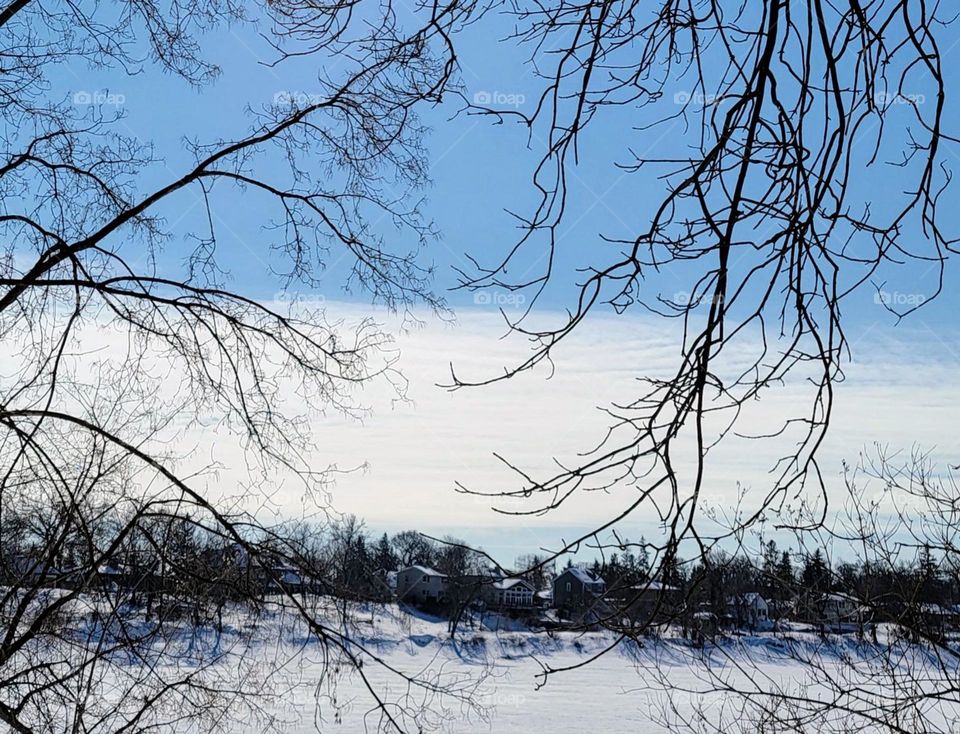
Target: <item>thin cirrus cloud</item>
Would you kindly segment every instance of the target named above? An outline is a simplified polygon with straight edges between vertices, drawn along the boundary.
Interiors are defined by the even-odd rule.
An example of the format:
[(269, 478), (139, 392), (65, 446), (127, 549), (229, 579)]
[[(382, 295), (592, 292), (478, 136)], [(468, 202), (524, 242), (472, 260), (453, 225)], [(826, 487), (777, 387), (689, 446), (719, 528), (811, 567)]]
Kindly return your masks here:
[[(641, 394), (640, 376), (666, 377), (676, 369), (680, 339), (678, 322), (650, 316), (595, 317), (555, 353), (554, 363), (489, 386), (448, 391), (451, 363), (461, 378), (476, 379), (498, 375), (527, 356), (530, 343), (516, 336), (505, 338), (504, 322), (495, 308), (464, 308), (452, 322), (420, 314), (422, 325), (403, 331), (400, 316), (375, 315), (394, 334), (397, 363), (408, 383), (405, 400), (399, 402), (385, 379), (375, 381), (358, 392), (356, 399), (369, 409), (360, 421), (334, 412), (310, 417), (315, 446), (307, 458), (312, 468), (365, 469), (338, 473), (326, 500), (336, 512), (357, 514), (376, 532), (415, 528), (434, 535), (453, 533), (507, 558), (521, 551), (557, 547), (560, 542), (609, 518), (635, 498), (637, 488), (622, 484), (610, 492), (577, 493), (558, 510), (539, 516), (510, 516), (493, 512), (492, 505), (513, 510), (536, 509), (535, 499), (511, 505), (456, 492), (457, 483), (488, 493), (518, 487), (518, 476), (495, 458), (496, 452), (533, 477), (542, 478), (556, 469), (554, 459), (570, 464), (602, 438), (610, 420), (598, 407), (627, 402)], [(845, 378), (837, 387), (831, 430), (819, 458), (830, 491), (842, 492), (842, 462), (857, 463), (859, 453), (874, 442), (905, 451), (915, 446), (931, 451), (941, 467), (957, 463), (956, 408), (960, 394), (955, 378), (960, 345), (956, 332), (930, 328), (919, 318), (906, 327), (867, 326), (850, 336), (852, 359), (845, 367)], [(741, 491), (756, 499), (769, 488), (773, 466), (792, 446), (790, 436), (751, 442), (731, 436), (711, 452), (702, 500), (704, 505), (732, 509)], [(164, 447), (183, 457), (177, 466), (214, 496), (239, 497), (249, 479), (249, 456), (242, 451), (241, 442), (213, 417), (183, 436), (182, 451), (166, 443)], [(787, 417), (809, 412), (809, 399), (801, 384), (770, 389), (743, 414), (740, 433), (771, 433)], [(295, 478), (276, 472), (247, 497), (277, 515), (295, 517), (318, 512)], [(127, 342), (117, 330), (90, 328), (82, 334), (84, 353), (124, 360)], [(370, 307), (327, 301), (327, 317), (348, 326), (371, 316)], [(649, 507), (632, 515), (622, 529), (631, 537), (656, 533), (656, 516)], [(748, 338), (728, 354), (730, 367), (742, 366), (760, 344)], [(681, 491), (689, 487), (690, 455), (681, 444), (676, 461)], [(289, 406), (297, 411), (297, 387), (291, 384)], [(563, 319), (564, 314), (546, 312), (540, 319)], [(163, 379), (166, 386), (178, 384), (172, 377)]]
[[(437, 535), (456, 529), (460, 534), (509, 533), (514, 546), (555, 547), (560, 537), (605, 519), (625, 504), (634, 488), (576, 496), (559, 510), (542, 517), (511, 517), (491, 511), (492, 500), (455, 492), (457, 482), (479, 490), (490, 491), (518, 487), (518, 477), (494, 458), (496, 452), (534, 477), (555, 469), (554, 459), (570, 462), (601, 439), (609, 419), (597, 408), (639, 396), (638, 376), (664, 376), (676, 368), (679, 341), (675, 323), (651, 316), (600, 317), (593, 320), (557, 352), (553, 371), (545, 367), (493, 385), (449, 391), (441, 386), (449, 382), (451, 363), (461, 377), (473, 379), (497, 375), (528, 353), (529, 344), (519, 337), (504, 338), (504, 324), (497, 311), (477, 308), (460, 310), (454, 323), (426, 317), (421, 327), (397, 333), (398, 365), (409, 382), (406, 401), (396, 402), (382, 383), (365, 389), (360, 399), (372, 409), (361, 422), (333, 414), (315, 420), (316, 466), (365, 467), (363, 471), (340, 474), (331, 492), (331, 503), (338, 512), (358, 514), (373, 528), (387, 530), (413, 527)], [(904, 450), (918, 445), (953, 463), (957, 452), (953, 415), (957, 403), (955, 338), (921, 328), (870, 329), (869, 339), (854, 340), (853, 361), (845, 366), (845, 380), (838, 386), (831, 431), (821, 454), (821, 466), (829, 486), (840, 490), (842, 461), (856, 462), (858, 454), (873, 442)], [(775, 460), (789, 450), (789, 436), (757, 442), (731, 437), (712, 453), (707, 475), (707, 501), (729, 507), (742, 487), (757, 494), (768, 486)], [(743, 416), (742, 433), (762, 433), (779, 424), (787, 411), (808, 411), (801, 385), (771, 390)], [(297, 514), (303, 502), (294, 485), (278, 486), (272, 499), (282, 511)], [(326, 310), (347, 322), (361, 318), (364, 310), (356, 305), (329, 303)], [(629, 521), (640, 529), (656, 526), (654, 516), (642, 513)], [(225, 467), (219, 481), (229, 481), (231, 456), (219, 455), (215, 458)], [(678, 472), (683, 485), (685, 464), (681, 453)], [(384, 317), (389, 329), (399, 324)], [(745, 357), (753, 344), (742, 345)], [(535, 505), (510, 505), (510, 510)]]

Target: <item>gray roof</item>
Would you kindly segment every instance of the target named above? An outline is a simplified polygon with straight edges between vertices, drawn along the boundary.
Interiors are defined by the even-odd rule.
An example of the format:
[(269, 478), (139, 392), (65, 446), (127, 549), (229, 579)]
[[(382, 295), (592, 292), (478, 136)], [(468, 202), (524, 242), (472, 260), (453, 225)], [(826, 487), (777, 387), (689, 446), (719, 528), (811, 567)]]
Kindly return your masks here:
[(584, 569), (576, 566), (573, 566), (566, 569), (563, 573), (570, 573), (576, 577), (581, 583), (588, 584), (604, 583), (602, 579), (594, 578), (593, 575)]
[(514, 587), (518, 585), (524, 585), (532, 592), (534, 591), (534, 587), (530, 583), (523, 579), (519, 578), (507, 578), (496, 581), (492, 584), (493, 588), (501, 590), (506, 590)]

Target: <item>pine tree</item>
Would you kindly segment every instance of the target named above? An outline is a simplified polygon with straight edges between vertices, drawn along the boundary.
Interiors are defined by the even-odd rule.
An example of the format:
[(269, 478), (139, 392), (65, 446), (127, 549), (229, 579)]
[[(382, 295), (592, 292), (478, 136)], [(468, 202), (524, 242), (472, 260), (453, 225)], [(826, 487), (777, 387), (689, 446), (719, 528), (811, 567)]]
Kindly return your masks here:
[(684, 588), (685, 580), (684, 575), (674, 551), (669, 551), (662, 564), (662, 581), (665, 585), (674, 587), (680, 589)]
[(763, 596), (768, 599), (773, 599), (777, 597), (779, 583), (777, 575), (778, 553), (775, 541), (771, 540), (763, 547), (763, 554), (758, 582), (758, 589)]
[(933, 556), (931, 547), (926, 543), (920, 548), (918, 562), (919, 597), (922, 602), (940, 602), (939, 566)]
[(776, 597), (782, 601), (791, 598), (795, 582), (795, 575), (790, 553), (787, 551), (782, 551), (776, 570), (777, 592)]
[(376, 543), (373, 554), (374, 558), (375, 566), (382, 572), (392, 571), (397, 569), (398, 563), (398, 559), (390, 542), (388, 535), (385, 532)]
[(804, 567), (801, 576), (801, 582), (805, 589), (811, 592), (824, 593), (828, 591), (830, 586), (830, 572), (821, 550), (817, 549), (814, 553), (806, 558)]

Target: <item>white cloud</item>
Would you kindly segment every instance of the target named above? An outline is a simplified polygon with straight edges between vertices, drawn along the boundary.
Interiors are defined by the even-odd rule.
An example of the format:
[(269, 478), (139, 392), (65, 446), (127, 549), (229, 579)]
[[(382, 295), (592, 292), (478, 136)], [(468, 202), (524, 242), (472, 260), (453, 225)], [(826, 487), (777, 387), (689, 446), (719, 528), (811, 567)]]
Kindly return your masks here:
[[(500, 339), (505, 330), (497, 314), (481, 309), (462, 310), (455, 325), (430, 319), (423, 328), (398, 335), (403, 374), (409, 379), (409, 402), (392, 406), (383, 385), (366, 391), (363, 399), (375, 409), (363, 425), (332, 415), (316, 423), (317, 467), (335, 463), (343, 468), (369, 462), (369, 471), (342, 476), (332, 492), (335, 509), (363, 516), (372, 526), (393, 529), (409, 525), (438, 534), (449, 528), (511, 528), (529, 537), (529, 544), (556, 545), (555, 526), (580, 526), (601, 521), (626, 503), (635, 489), (576, 497), (562, 510), (543, 518), (506, 517), (492, 512), (488, 501), (455, 493), (455, 482), (486, 490), (516, 486), (516, 477), (492, 457), (496, 451), (533, 475), (550, 470), (554, 456), (564, 461), (596, 444), (608, 422), (596, 407), (637, 397), (637, 377), (673, 370), (678, 348), (674, 324), (652, 317), (596, 318), (558, 353), (552, 379), (546, 367), (491, 386), (449, 392), (436, 385), (448, 382), (451, 362), (462, 377), (494, 376), (526, 354), (523, 339)], [(945, 346), (944, 337), (901, 328), (892, 333), (874, 329), (869, 340), (859, 342), (845, 381), (838, 386), (833, 426), (820, 458), (826, 478), (837, 484), (843, 459), (855, 462), (860, 449), (874, 441), (905, 448), (917, 443), (955, 461), (954, 410), (960, 390), (954, 383), (956, 359)], [(712, 454), (706, 484), (711, 502), (730, 507), (740, 482), (755, 494), (767, 489), (774, 460), (789, 450), (786, 438), (757, 443), (731, 438)], [(767, 429), (782, 419), (784, 410), (807, 410), (798, 389), (773, 390), (745, 416), (745, 430)], [(291, 484), (280, 488), (273, 501), (296, 513), (301, 499)], [(348, 320), (360, 313), (357, 307), (328, 303), (328, 308)], [(212, 446), (213, 455), (228, 466), (236, 459)], [(653, 520), (648, 513), (636, 519), (640, 524)], [(220, 477), (227, 484), (232, 473), (226, 470)]]

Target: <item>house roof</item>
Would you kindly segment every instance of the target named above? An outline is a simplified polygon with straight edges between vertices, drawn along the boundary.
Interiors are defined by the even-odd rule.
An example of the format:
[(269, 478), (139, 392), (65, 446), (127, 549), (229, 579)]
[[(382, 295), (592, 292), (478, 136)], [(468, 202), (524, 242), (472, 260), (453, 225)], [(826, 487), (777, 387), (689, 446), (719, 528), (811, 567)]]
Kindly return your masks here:
[(729, 597), (727, 601), (728, 605), (736, 606), (740, 605), (750, 607), (757, 607), (768, 606), (768, 602), (762, 595), (757, 592), (747, 592)]
[(414, 570), (424, 575), (440, 577), (446, 577), (446, 575), (432, 568), (420, 565), (413, 565), (399, 571), (402, 573), (405, 571)]
[(666, 591), (674, 591), (679, 590), (679, 587), (667, 584), (657, 581), (651, 581), (633, 585), (630, 589), (637, 590)]
[(533, 592), (536, 589), (528, 582), (521, 578), (505, 578), (497, 581), (492, 584), (493, 588), (501, 590), (505, 590), (513, 588), (519, 585), (525, 586), (529, 591)]
[(585, 584), (590, 584), (603, 583), (605, 582), (601, 579), (594, 578), (593, 575), (584, 569), (576, 566), (572, 566), (564, 570), (563, 574), (561, 576), (566, 573), (570, 573), (580, 581)]
[(823, 595), (823, 600), (842, 602), (857, 603), (857, 599), (847, 594), (836, 592), (832, 592)]

